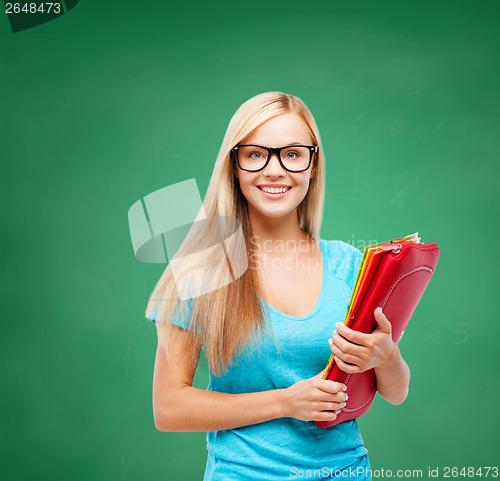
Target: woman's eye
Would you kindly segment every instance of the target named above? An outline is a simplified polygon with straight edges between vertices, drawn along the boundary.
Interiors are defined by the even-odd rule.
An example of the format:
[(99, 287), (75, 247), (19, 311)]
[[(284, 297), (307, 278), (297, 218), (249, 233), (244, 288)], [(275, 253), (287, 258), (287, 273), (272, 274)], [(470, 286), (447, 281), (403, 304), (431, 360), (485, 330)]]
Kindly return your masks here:
[(290, 152), (286, 152), (285, 157), (287, 159), (294, 159), (298, 157), (300, 155), (297, 152), (293, 151), (288, 151)]
[(249, 157), (254, 159), (258, 159), (262, 158), (262, 154), (258, 152), (253, 152), (249, 154)]

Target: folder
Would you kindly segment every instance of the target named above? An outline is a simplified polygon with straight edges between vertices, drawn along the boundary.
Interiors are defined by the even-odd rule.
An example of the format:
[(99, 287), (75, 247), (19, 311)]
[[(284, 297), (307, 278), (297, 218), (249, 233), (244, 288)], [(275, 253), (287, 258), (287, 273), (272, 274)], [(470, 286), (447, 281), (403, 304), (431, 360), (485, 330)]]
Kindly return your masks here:
[[(346, 316), (344, 324), (354, 330), (366, 333), (372, 333), (378, 326), (373, 314), (376, 307), (381, 307), (392, 327), (392, 338), (395, 343), (399, 342), (418, 303), (433, 276), (439, 257), (439, 246), (434, 243), (421, 243), (417, 233), (405, 237), (369, 246), (365, 248)], [(337, 366), (332, 353), (322, 378), (344, 383), (347, 387), (348, 401), (334, 421), (314, 421), (318, 427), (324, 428), (357, 418), (368, 411), (376, 394), (376, 377), (373, 369), (359, 373), (346, 373)]]

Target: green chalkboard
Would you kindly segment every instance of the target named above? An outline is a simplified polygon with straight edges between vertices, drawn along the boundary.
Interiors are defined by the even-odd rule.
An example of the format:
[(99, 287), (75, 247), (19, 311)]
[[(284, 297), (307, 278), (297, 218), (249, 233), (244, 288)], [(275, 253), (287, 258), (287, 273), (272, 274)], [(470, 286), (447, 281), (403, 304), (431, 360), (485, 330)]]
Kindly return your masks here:
[[(193, 178), (204, 196), (221, 141), (232, 114), (243, 101), (263, 91), (278, 90), (300, 96), (310, 108), (320, 129), (327, 162), (327, 190), (321, 238), (347, 241), (358, 247), (418, 231), (423, 242), (438, 242), (441, 254), (437, 270), (399, 346), (411, 369), (410, 395), (401, 406), (392, 406), (379, 397), (359, 423), (373, 470), (422, 470), (423, 479), (449, 468), (497, 466), (499, 425), (498, 324), (496, 242), (499, 235), (499, 7), (497, 1), (315, 1), (193, 2), (66, 0), (62, 13), (35, 25), (4, 15), (0, 18), (1, 204), (2, 272), (0, 478), (15, 481), (201, 480), (206, 465), (205, 433), (163, 433), (154, 428), (152, 405), (152, 384), (156, 342), (156, 327), (144, 317), (147, 300), (165, 265), (137, 261), (132, 245), (126, 213), (135, 202), (164, 187)], [(194, 382), (198, 388), (208, 386), (208, 369), (202, 360)]]

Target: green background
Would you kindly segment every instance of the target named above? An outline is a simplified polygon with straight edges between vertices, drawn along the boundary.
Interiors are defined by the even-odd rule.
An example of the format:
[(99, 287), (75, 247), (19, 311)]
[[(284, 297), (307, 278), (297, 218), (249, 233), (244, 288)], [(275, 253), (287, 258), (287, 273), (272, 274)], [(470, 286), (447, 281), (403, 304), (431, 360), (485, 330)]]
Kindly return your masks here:
[[(499, 412), (497, 267), (499, 164), (497, 155), (499, 130), (499, 9), (496, 1), (338, 2), (333, 0), (175, 3), (82, 0), (72, 11), (42, 25), (12, 34), (6, 14), (0, 18), (1, 86), (1, 244), (2, 248), (1, 385), (1, 478), (7, 480), (201, 480), (206, 462), (205, 433), (161, 433), (154, 428), (151, 393), (156, 342), (156, 327), (143, 316), (148, 298), (165, 265), (138, 263), (132, 250), (127, 215), (130, 205), (149, 193), (180, 181), (195, 177), (203, 197), (229, 119), (243, 101), (263, 91), (278, 90), (297, 95), (307, 103), (318, 123), (327, 160), (327, 193), (321, 237), (359, 244), (380, 241), (419, 231), (423, 242), (437, 242), (442, 250), (438, 268), (399, 346), (411, 369), (410, 395), (402, 406), (391, 406), (378, 396), (371, 410), (358, 421), (373, 469), (418, 469), (498, 465)], [(206, 363), (201, 363), (194, 384), (205, 389), (208, 383)]]

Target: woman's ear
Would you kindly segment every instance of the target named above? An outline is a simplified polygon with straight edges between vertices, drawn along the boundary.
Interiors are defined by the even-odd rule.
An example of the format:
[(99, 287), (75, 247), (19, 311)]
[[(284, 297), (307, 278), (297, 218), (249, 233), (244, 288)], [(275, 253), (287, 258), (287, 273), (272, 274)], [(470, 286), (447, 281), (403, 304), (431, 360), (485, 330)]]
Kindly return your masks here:
[(311, 170), (310, 179), (314, 178), (314, 177), (316, 173), (316, 164), (314, 163), (312, 168)]

